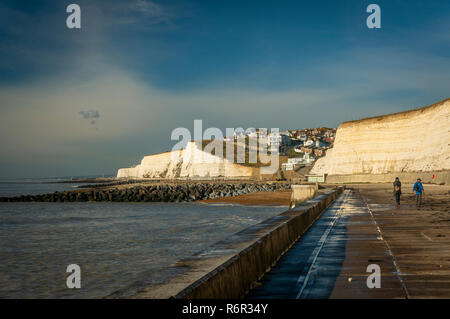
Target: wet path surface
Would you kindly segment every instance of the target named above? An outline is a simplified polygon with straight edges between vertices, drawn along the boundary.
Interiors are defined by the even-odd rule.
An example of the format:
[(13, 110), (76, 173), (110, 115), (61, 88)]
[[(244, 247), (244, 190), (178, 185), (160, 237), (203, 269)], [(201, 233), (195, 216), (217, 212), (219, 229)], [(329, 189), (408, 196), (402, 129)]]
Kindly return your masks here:
[[(357, 191), (347, 189), (321, 216), (293, 247), (281, 258), (275, 267), (262, 278), (260, 286), (249, 292), (247, 298), (287, 298), (291, 299), (330, 298), (406, 298), (407, 294), (394, 258), (388, 244), (383, 238), (379, 228), (375, 220), (371, 209)], [(379, 265), (381, 272), (381, 288), (368, 288), (367, 279), (371, 273), (367, 273), (367, 267), (373, 264)]]

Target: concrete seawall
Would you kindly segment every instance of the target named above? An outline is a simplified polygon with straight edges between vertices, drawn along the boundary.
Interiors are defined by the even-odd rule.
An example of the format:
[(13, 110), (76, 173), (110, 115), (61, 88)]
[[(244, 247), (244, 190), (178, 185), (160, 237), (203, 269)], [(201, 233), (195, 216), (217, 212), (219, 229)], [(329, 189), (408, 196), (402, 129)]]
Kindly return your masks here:
[(180, 274), (166, 283), (140, 288), (137, 292), (123, 291), (117, 292), (108, 297), (154, 298), (212, 299), (231, 298), (242, 298), (255, 284), (301, 236), (314, 222), (321, 214), (342, 192), (344, 188), (336, 188), (300, 205), (293, 209), (259, 223), (229, 237), (211, 246), (209, 250), (199, 253), (191, 259), (180, 261), (164, 270), (170, 273)]
[(398, 176), (402, 183), (413, 183), (418, 179), (416, 178), (421, 178), (423, 183), (426, 183), (442, 185), (450, 185), (450, 171), (445, 171), (423, 172), (400, 172), (396, 173), (376, 174), (364, 174), (342, 175), (330, 175), (326, 177), (326, 182), (332, 184), (359, 183), (386, 183), (393, 182)]
[(314, 185), (291, 185), (292, 191), (291, 202), (290, 207), (293, 208), (304, 202), (309, 200), (313, 198), (317, 195), (318, 191), (318, 185), (316, 184)]

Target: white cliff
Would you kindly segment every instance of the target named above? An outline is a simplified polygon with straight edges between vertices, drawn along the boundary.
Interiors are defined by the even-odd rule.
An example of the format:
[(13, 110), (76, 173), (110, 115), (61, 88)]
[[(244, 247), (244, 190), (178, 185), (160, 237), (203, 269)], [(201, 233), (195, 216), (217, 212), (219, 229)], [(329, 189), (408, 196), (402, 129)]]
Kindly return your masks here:
[(441, 102), (414, 110), (343, 123), (339, 126), (333, 148), (328, 151), (325, 157), (318, 160), (311, 171), (312, 174), (342, 175), (347, 174), (382, 174), (396, 172), (425, 172), (450, 170), (450, 121), (449, 117), (450, 111), (450, 98)]
[(227, 160), (211, 154), (211, 153), (202, 151), (195, 142), (189, 142), (185, 149), (181, 150), (145, 156), (142, 160), (140, 164), (134, 167), (118, 169), (117, 178), (163, 178), (167, 179), (184, 178), (218, 178), (222, 177), (229, 178), (249, 178), (255, 175), (255, 168), (236, 164)]

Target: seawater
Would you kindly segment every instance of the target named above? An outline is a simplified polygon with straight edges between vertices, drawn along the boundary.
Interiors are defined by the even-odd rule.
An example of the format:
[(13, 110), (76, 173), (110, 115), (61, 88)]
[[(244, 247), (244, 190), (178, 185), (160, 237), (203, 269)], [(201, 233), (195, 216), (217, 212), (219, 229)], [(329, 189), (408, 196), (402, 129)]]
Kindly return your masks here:
[(60, 183), (64, 179), (48, 178), (44, 178), (42, 179), (0, 179), (0, 197), (10, 197), (22, 195), (35, 195), (39, 194), (52, 193), (56, 191), (61, 191), (74, 190), (83, 185), (87, 185), (87, 183)]
[[(213, 205), (194, 203), (133, 203), (86, 202), (82, 203), (0, 203), (0, 298), (100, 298), (132, 285), (146, 284), (167, 281), (171, 275), (161, 271), (169, 265), (183, 258), (187, 258), (229, 235), (284, 211), (287, 207), (281, 207), (226, 205)], [(67, 276), (66, 269), (69, 264), (78, 264), (81, 268), (81, 289), (69, 289), (66, 285)]]

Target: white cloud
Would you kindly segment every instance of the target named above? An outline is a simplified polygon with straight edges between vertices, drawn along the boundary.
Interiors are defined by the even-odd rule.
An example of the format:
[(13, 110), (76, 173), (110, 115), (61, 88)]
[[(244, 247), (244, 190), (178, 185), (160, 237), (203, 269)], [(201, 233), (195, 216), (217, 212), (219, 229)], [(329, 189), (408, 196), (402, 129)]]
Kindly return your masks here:
[(170, 7), (161, 5), (155, 2), (147, 0), (136, 0), (132, 1), (127, 1), (116, 3), (111, 5), (108, 11), (108, 22), (112, 25), (134, 25), (140, 28), (145, 28), (150, 26), (155, 27), (155, 25), (173, 25), (176, 15), (174, 11)]
[[(93, 78), (86, 82), (74, 82), (60, 81), (0, 88), (0, 146), (4, 151), (13, 152), (18, 149), (25, 150), (29, 153), (48, 151), (55, 152), (67, 152), (66, 143), (72, 141), (97, 140), (100, 152), (103, 142), (149, 135), (161, 132), (167, 132), (167, 148), (171, 147), (169, 139), (171, 130), (178, 126), (191, 126), (194, 119), (205, 119), (209, 125), (220, 127), (238, 125), (282, 125), (290, 116), (311, 117), (307, 114), (318, 114), (310, 108), (321, 104), (330, 105), (338, 99), (342, 98), (342, 93), (329, 91), (325, 94), (321, 92), (307, 92), (300, 90), (281, 92), (250, 91), (234, 89), (228, 90), (199, 91), (187, 93), (173, 93), (158, 89), (138, 81), (131, 74), (121, 71), (112, 71)], [(101, 117), (102, 121), (98, 124), (100, 132), (85, 129), (84, 125), (90, 125), (80, 114), (80, 105), (92, 107)], [(143, 151), (152, 153), (151, 145)], [(78, 149), (72, 152), (83, 151)], [(285, 117), (279, 112), (284, 112)]]
[(132, 2), (133, 8), (134, 8), (138, 11), (148, 16), (155, 17), (161, 16), (165, 14), (161, 6), (151, 1), (143, 0), (138, 0), (133, 3)]

